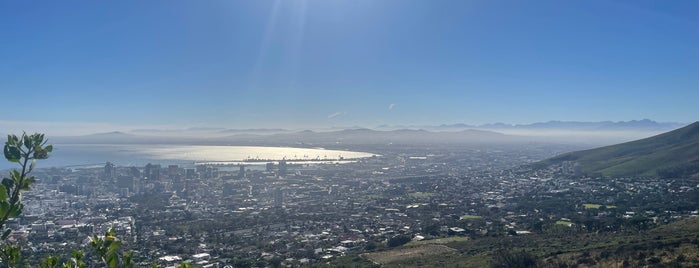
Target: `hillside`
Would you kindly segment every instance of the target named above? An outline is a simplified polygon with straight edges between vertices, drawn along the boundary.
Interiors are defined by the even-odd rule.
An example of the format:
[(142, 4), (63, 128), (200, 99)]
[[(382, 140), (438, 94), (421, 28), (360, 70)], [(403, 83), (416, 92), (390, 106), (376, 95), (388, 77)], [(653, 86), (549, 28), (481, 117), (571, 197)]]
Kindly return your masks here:
[(696, 176), (699, 172), (699, 122), (694, 123), (679, 129), (648, 138), (630, 142), (593, 149), (568, 153), (540, 162), (539, 165), (550, 165), (570, 161), (577, 163), (583, 173), (590, 175), (620, 176), (648, 176), (671, 177), (689, 177)]
[[(443, 238), (407, 244), (397, 248), (377, 251), (369, 254), (351, 255), (337, 259), (326, 266), (333, 267), (549, 267), (697, 267), (699, 263), (699, 217), (681, 220), (651, 229), (637, 232), (597, 233), (577, 233), (573, 230), (559, 230), (555, 232), (522, 236), (486, 237), (475, 239), (447, 239)], [(440, 251), (428, 251), (423, 248), (427, 246), (445, 248)], [(372, 261), (373, 255), (382, 257), (379, 263)]]

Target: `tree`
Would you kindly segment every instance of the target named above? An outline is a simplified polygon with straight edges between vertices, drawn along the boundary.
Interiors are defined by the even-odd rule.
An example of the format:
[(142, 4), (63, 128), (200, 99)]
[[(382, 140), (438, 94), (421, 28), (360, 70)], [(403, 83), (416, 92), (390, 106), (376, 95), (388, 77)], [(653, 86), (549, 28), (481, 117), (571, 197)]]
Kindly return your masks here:
[(5, 229), (5, 224), (8, 219), (16, 217), (22, 212), (23, 206), (20, 199), (22, 191), (29, 190), (31, 185), (35, 180), (34, 176), (28, 177), (35, 167), (36, 160), (47, 159), (49, 153), (54, 149), (52, 145), (45, 146), (47, 142), (44, 138), (44, 134), (37, 133), (30, 135), (23, 133), (20, 138), (15, 135), (8, 135), (8, 139), (4, 146), (4, 156), (9, 161), (20, 165), (21, 171), (15, 169), (10, 172), (10, 178), (3, 178), (0, 188), (0, 230), (4, 230), (1, 239), (5, 240), (11, 232), (11, 229)]
[(130, 268), (134, 266), (133, 257), (131, 252), (125, 252), (120, 255), (121, 242), (115, 236), (115, 232), (112, 228), (105, 232), (104, 237), (93, 236), (90, 240), (90, 247), (97, 255), (106, 266), (111, 268), (120, 267)]
[[(19, 137), (10, 134), (4, 146), (4, 156), (10, 162), (19, 164), (20, 170), (15, 169), (11, 170), (9, 178), (3, 178), (0, 184), (0, 230), (2, 233), (0, 240), (5, 241), (11, 233), (11, 229), (4, 227), (9, 219), (19, 216), (22, 212), (23, 206), (21, 202), (21, 195), (22, 191), (29, 190), (32, 183), (35, 182), (35, 178), (27, 176), (34, 170), (36, 164), (36, 160), (46, 159), (54, 147), (51, 145), (46, 145), (46, 141), (43, 134), (36, 133), (28, 136), (25, 132)], [(0, 265), (8, 267), (16, 267), (22, 264), (20, 246), (3, 243), (0, 249)]]
[(522, 268), (537, 267), (537, 258), (530, 253), (523, 251), (497, 250), (493, 255), (493, 259), (491, 263), (491, 267), (496, 268)]
[(403, 245), (411, 241), (411, 237), (406, 235), (399, 235), (393, 237), (388, 240), (387, 245), (389, 247), (395, 247)]

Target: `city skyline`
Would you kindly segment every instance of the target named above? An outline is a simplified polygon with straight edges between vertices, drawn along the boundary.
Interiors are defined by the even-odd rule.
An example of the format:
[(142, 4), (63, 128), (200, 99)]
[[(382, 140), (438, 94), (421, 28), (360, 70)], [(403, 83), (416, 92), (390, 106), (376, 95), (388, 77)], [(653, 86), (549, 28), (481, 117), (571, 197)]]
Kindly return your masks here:
[(0, 34), (6, 42), (0, 43), (0, 90), (6, 98), (32, 104), (6, 109), (0, 119), (4, 129), (23, 124), (67, 129), (91, 127), (93, 132), (136, 129), (151, 126), (165, 128), (210, 127), (235, 128), (328, 128), (336, 126), (429, 125), (458, 123), (477, 124), (501, 122), (519, 124), (547, 121), (624, 121), (648, 118), (661, 122), (696, 122), (699, 79), (691, 72), (699, 67), (699, 36), (695, 35), (697, 3), (686, 1), (663, 3), (628, 1), (604, 2), (575, 2), (445, 1), (437, 3), (426, 1), (217, 1), (203, 2), (165, 1), (96, 3), (87, 1), (62, 2), (0, 2)]

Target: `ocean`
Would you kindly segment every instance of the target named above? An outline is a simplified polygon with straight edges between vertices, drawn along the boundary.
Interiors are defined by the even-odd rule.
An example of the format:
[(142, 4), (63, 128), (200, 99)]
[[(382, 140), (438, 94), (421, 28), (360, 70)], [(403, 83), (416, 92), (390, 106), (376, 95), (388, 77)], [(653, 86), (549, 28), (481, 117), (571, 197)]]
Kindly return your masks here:
[[(146, 145), (142, 144), (134, 145), (92, 144), (54, 144), (54, 149), (47, 160), (37, 160), (37, 168), (52, 167), (76, 167), (103, 166), (107, 162), (111, 162), (118, 166), (142, 166), (148, 163), (166, 165), (170, 164), (191, 165), (197, 163), (220, 162), (234, 162), (251, 161), (245, 163), (256, 164), (264, 164), (266, 160), (274, 161), (285, 160), (289, 161), (298, 160), (321, 162), (340, 159), (349, 160), (374, 156), (374, 153), (321, 149), (280, 147), (246, 146), (207, 146), (185, 145)], [(17, 163), (11, 163), (4, 160), (0, 162), (0, 170), (19, 167)]]

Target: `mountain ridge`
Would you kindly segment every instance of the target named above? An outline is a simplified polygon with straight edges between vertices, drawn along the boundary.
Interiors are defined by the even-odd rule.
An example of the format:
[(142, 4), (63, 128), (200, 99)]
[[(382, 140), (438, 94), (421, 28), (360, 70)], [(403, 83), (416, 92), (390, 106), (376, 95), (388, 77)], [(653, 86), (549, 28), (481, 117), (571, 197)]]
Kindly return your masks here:
[(574, 162), (579, 165), (580, 171), (587, 175), (619, 176), (656, 176), (665, 178), (680, 177), (691, 177), (699, 175), (699, 121), (681, 128), (643, 139), (592, 149), (568, 153), (551, 158), (538, 163), (538, 167), (569, 162)]
[(442, 129), (440, 130), (469, 128), (482, 129), (500, 130), (511, 129), (533, 129), (546, 130), (557, 129), (578, 130), (601, 131), (626, 130), (669, 130), (688, 125), (684, 123), (670, 122), (660, 122), (648, 119), (640, 119), (642, 120), (618, 121), (563, 121), (553, 120), (542, 122), (537, 122), (526, 124), (511, 124), (499, 122), (476, 125), (465, 124), (463, 123), (434, 125), (380, 125), (376, 129), (393, 129), (408, 128), (413, 129), (417, 128), (426, 129)]
[[(500, 122), (481, 124), (470, 124), (462, 123), (446, 124), (424, 125), (394, 125), (384, 124), (373, 127), (353, 126), (335, 126), (328, 128), (314, 128), (313, 131), (322, 132), (327, 132), (356, 129), (387, 130), (399, 130), (403, 129), (437, 131), (456, 131), (470, 129), (490, 130), (507, 129), (548, 129), (597, 130), (668, 130), (678, 128), (687, 125), (686, 123), (670, 122), (661, 122), (648, 119), (642, 119), (640, 120), (618, 121), (561, 121), (555, 120), (536, 122), (525, 124), (513, 124)], [(306, 129), (280, 128), (234, 128), (212, 127), (192, 127), (179, 129), (175, 128), (169, 129), (146, 128), (134, 129), (124, 132), (129, 133), (167, 133), (190, 132), (197, 133), (204, 132), (237, 134), (238, 133), (257, 133), (262, 134), (285, 133), (289, 133), (301, 131)]]

